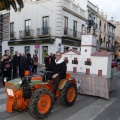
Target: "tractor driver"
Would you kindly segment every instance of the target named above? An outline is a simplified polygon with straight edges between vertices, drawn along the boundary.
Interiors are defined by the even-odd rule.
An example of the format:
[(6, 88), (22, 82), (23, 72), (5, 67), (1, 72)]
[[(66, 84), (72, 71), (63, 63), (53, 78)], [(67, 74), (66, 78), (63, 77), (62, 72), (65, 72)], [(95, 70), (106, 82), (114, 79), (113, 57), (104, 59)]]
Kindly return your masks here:
[(55, 55), (56, 59), (52, 62), (50, 66), (43, 68), (41, 69), (43, 70), (50, 71), (54, 72), (53, 73), (51, 77), (53, 78), (51, 79), (55, 81), (55, 86), (54, 90), (55, 88), (55, 92), (58, 88), (60, 81), (61, 80), (65, 78), (66, 76), (66, 63), (62, 58), (61, 59), (62, 55), (60, 51), (57, 51)]

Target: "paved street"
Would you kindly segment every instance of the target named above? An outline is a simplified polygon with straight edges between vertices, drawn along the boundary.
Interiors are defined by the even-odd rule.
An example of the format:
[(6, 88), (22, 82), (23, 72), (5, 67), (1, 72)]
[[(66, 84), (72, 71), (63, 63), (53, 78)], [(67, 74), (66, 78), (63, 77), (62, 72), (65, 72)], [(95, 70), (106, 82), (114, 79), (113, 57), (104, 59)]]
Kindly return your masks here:
[[(119, 77), (118, 75), (117, 87), (117, 91), (111, 92), (110, 95), (110, 99), (108, 100), (102, 98), (90, 96), (82, 95), (78, 94), (77, 100), (74, 105), (75, 106), (69, 107), (64, 107), (57, 102), (55, 105), (53, 110), (51, 114), (44, 120), (120, 120), (120, 75), (119, 75), (120, 73), (118, 73)], [(0, 85), (0, 120), (34, 120), (34, 119), (30, 117), (30, 115), (26, 112), (18, 113), (20, 112), (7, 113), (5, 110), (6, 96), (4, 89), (1, 85), (1, 82)]]

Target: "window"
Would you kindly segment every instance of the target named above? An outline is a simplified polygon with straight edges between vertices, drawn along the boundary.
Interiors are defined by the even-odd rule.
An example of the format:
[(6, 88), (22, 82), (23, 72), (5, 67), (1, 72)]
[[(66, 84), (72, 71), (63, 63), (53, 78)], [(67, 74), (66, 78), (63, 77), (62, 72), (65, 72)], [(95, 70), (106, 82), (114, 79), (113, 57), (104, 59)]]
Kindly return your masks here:
[(14, 47), (10, 47), (10, 56), (13, 57), (14, 55)]
[(27, 20), (25, 20), (25, 31), (30, 31), (31, 25), (31, 20), (29, 19)]
[(77, 22), (75, 20), (73, 23), (73, 36), (76, 37), (77, 35)]
[(64, 52), (69, 50), (69, 47), (65, 46), (64, 48)]
[(99, 22), (99, 26), (101, 27), (102, 26), (101, 23), (101, 19)]
[(67, 29), (68, 29), (68, 17), (64, 17), (64, 28)]
[(104, 44), (105, 42), (105, 35), (104, 37)]
[(45, 17), (43, 17), (43, 29), (42, 27), (43, 34), (48, 34), (49, 30), (49, 17), (47, 16)]
[(82, 24), (81, 31), (83, 34), (84, 32), (84, 24)]
[(30, 53), (30, 46), (25, 46), (25, 53)]
[(72, 64), (78, 64), (78, 58), (74, 58), (74, 60), (72, 60)]
[(66, 17), (64, 17), (64, 34), (67, 35), (68, 33), (68, 18)]
[(49, 26), (49, 17), (47, 16), (45, 17), (43, 17), (43, 28), (48, 28)]
[(78, 49), (73, 47), (74, 50), (76, 50)]
[(11, 35), (14, 31), (14, 22), (10, 23), (10, 33)]
[(104, 32), (106, 29), (106, 22), (104, 25)]

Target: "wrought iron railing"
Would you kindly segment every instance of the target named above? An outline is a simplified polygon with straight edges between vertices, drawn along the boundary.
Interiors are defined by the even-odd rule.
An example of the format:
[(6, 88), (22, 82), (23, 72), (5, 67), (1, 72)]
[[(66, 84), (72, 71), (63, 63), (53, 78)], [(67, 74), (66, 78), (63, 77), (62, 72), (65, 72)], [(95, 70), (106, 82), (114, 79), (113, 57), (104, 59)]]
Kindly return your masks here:
[(80, 38), (81, 38), (81, 32), (68, 28), (64, 28), (64, 35), (73, 37)]
[(10, 39), (16, 38), (16, 32), (10, 32)]
[(51, 28), (50, 27), (47, 27), (43, 28), (37, 28), (37, 36), (46, 35), (50, 35), (51, 33)]
[(22, 38), (30, 37), (34, 37), (34, 30), (32, 29), (27, 30), (19, 31), (19, 37)]

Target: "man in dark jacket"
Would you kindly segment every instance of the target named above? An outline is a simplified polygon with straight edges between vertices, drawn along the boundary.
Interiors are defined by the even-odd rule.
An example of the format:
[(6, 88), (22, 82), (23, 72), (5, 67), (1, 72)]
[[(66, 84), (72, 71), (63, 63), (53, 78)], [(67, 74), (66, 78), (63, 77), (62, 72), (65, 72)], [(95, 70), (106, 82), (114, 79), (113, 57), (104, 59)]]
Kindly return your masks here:
[(27, 53), (27, 69), (30, 73), (31, 76), (32, 70), (32, 61), (31, 54), (29, 53)]
[(24, 53), (21, 57), (20, 62), (20, 77), (23, 78), (24, 77), (24, 73), (27, 66), (27, 58), (25, 54)]
[(21, 76), (20, 73), (21, 75), (20, 66), (20, 60), (22, 55), (21, 54), (20, 52), (19, 54), (19, 58), (18, 56), (19, 60), (19, 76)]
[(43, 68), (41, 69), (45, 69), (47, 71), (52, 71), (53, 73), (51, 77), (52, 77), (52, 78), (55, 82), (55, 90), (57, 90), (60, 82), (60, 80), (64, 79), (66, 76), (66, 62), (61, 58), (62, 56), (61, 52), (57, 51), (59, 52), (56, 52), (56, 56), (55, 54), (56, 58), (49, 67)]
[(15, 51), (15, 55), (13, 57), (13, 62), (12, 60), (13, 64), (13, 78), (17, 78), (18, 76), (18, 72), (19, 62), (18, 51)]

